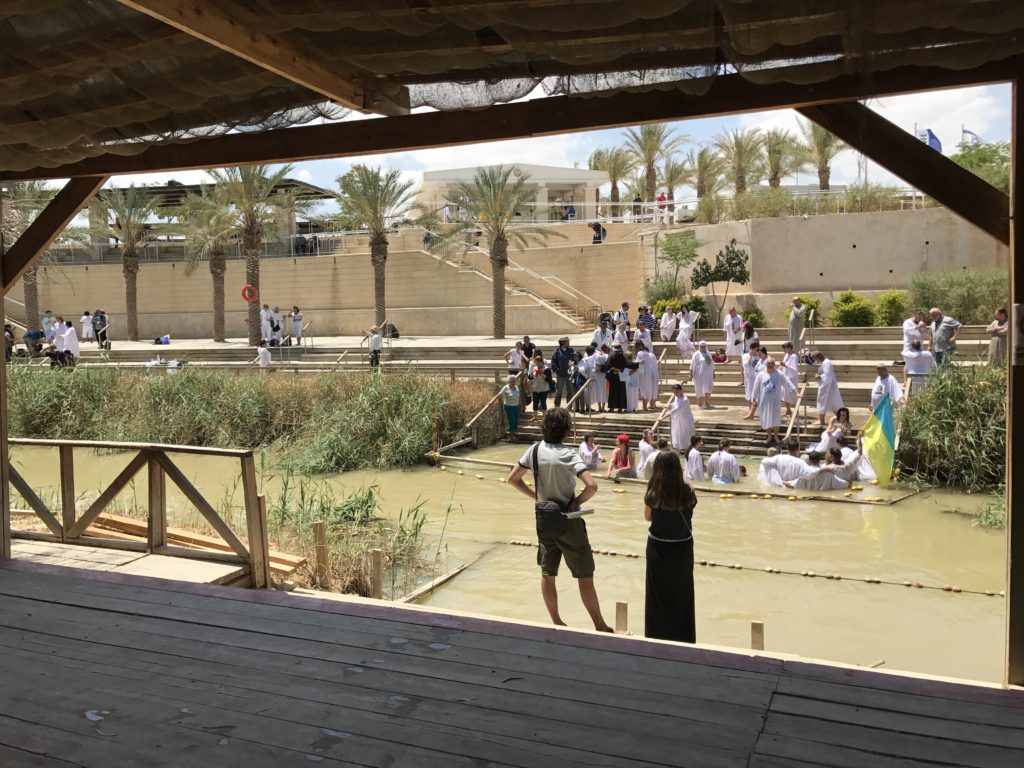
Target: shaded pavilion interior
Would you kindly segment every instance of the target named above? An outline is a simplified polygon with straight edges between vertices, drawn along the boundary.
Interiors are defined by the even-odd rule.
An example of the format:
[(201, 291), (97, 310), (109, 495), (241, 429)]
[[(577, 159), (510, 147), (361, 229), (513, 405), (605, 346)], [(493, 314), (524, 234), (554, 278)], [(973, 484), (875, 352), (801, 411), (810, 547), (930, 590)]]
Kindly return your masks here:
[[(0, 182), (24, 179), (70, 179), (50, 205), (3, 256), (0, 275), (5, 293), (111, 175), (369, 154), (788, 107), (796, 109), (1011, 248), (1011, 303), (1020, 304), (1024, 286), (1018, 253), (1024, 246), (1020, 228), (1023, 149), (1024, 3), (1013, 0), (794, 0), (768, 3), (749, 0), (649, 0), (645, 2), (522, 0), (382, 0), (353, 2), (248, 0), (8, 0), (0, 6)], [(1013, 192), (1010, 199), (861, 104), (865, 98), (941, 88), (1008, 81), (1013, 84)], [(1010, 460), (1024, 449), (1021, 413), (1024, 408), (1024, 367), (1014, 364), (1010, 378), (1007, 451), (1008, 483), (1007, 683), (1024, 685), (1024, 464)], [(6, 399), (0, 403), (1, 510), (0, 559), (11, 556)], [(350, 109), (371, 114), (372, 120), (338, 122)], [(1010, 337), (1011, 351), (1018, 343), (1016, 321)]]

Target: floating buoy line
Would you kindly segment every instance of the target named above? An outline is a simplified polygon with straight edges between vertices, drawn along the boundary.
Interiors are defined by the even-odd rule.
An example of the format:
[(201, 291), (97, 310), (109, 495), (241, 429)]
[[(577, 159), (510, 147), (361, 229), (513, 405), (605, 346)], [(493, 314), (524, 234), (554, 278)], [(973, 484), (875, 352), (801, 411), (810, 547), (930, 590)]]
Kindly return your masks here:
[[(698, 566), (756, 573), (798, 576), (805, 578), (820, 578), (826, 581), (836, 581), (859, 582), (879, 585), (902, 586), (906, 588), (925, 589), (956, 594), (969, 594), (993, 597), (1005, 597), (1005, 591), (965, 589), (957, 585), (945, 585), (925, 584), (918, 581), (899, 581), (870, 576), (866, 577), (851, 577), (829, 572), (823, 574), (808, 570), (796, 571), (772, 566), (756, 567), (749, 567), (733, 562), (720, 562), (715, 560), (699, 559), (694, 562)], [(626, 552), (592, 547), (592, 552), (597, 555), (616, 556), (641, 560), (645, 556), (636, 552)], [(513, 539), (507, 543), (515, 546), (538, 547), (537, 542), (524, 539)]]

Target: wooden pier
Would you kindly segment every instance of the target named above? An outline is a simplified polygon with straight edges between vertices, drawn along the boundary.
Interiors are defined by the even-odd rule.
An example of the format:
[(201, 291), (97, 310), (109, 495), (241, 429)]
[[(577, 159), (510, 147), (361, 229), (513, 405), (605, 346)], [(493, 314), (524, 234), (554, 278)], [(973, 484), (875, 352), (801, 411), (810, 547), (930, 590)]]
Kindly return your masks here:
[(1017, 768), (1024, 763), (1024, 692), (817, 663), (480, 618), (367, 601), (322, 600), (273, 592), (174, 582), (108, 572), (91, 572), (13, 560), (0, 563), (0, 764), (7, 766), (277, 766), (314, 764), (356, 766), (755, 766), (765, 768), (824, 766), (965, 766)]

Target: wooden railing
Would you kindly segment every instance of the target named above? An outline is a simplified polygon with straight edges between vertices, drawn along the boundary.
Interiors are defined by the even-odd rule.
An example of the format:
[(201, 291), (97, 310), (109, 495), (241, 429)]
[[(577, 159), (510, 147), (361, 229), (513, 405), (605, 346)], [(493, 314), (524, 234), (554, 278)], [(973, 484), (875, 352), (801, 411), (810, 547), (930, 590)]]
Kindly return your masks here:
[[(52, 511), (11, 463), (9, 467), (10, 483), (40, 520), (45, 524), (49, 532), (11, 530), (11, 538), (32, 539), (145, 552), (242, 565), (247, 567), (252, 586), (260, 588), (270, 586), (270, 562), (265, 500), (259, 495), (253, 451), (156, 444), (21, 439), (10, 438), (10, 446), (57, 447), (59, 458), (60, 508)], [(238, 459), (246, 516), (246, 536), (248, 543), (244, 543), (173, 461), (170, 454), (187, 454)], [(107, 538), (89, 528), (111, 504), (122, 490), (144, 469), (147, 475), (147, 538), (146, 542)], [(230, 551), (224, 552), (169, 545), (167, 539), (167, 478), (173, 483), (223, 540)], [(76, 510), (74, 448), (130, 452), (136, 454), (81, 515)]]

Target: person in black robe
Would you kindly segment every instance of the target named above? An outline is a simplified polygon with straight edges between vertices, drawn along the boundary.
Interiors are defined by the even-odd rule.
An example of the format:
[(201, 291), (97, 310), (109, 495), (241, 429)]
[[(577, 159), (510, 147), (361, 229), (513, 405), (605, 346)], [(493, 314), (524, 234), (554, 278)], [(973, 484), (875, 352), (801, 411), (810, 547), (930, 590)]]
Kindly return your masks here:
[(609, 388), (608, 407), (609, 411), (625, 412), (626, 406), (626, 387), (625, 378), (620, 378), (619, 373), (627, 370), (631, 366), (623, 352), (620, 344), (614, 344), (609, 356), (606, 369)]

